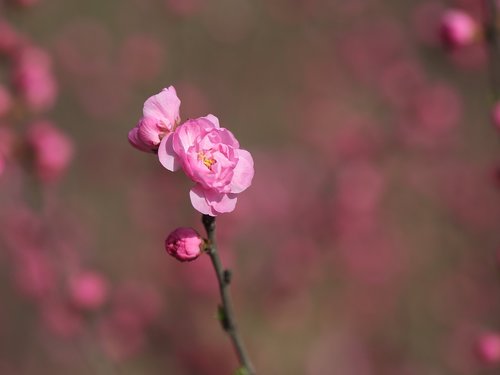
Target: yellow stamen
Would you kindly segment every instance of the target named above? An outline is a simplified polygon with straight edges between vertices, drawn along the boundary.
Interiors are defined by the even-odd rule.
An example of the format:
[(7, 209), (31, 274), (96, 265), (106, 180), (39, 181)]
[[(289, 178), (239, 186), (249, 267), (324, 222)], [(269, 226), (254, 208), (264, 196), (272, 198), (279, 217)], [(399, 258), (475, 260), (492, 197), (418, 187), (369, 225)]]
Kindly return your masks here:
[(216, 161), (215, 159), (206, 157), (203, 152), (199, 152), (198, 158), (199, 156), (199, 158), (207, 168), (211, 170), (212, 169), (212, 165), (216, 163)]

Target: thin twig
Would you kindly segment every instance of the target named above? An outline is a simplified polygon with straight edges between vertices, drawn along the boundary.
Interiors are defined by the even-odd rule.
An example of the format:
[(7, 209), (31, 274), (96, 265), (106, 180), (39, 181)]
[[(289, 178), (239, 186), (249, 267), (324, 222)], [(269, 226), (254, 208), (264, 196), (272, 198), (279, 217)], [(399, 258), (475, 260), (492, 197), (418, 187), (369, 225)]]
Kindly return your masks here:
[(224, 269), (220, 258), (218, 254), (215, 235), (216, 228), (215, 221), (215, 217), (207, 215), (202, 215), (202, 221), (208, 237), (207, 251), (209, 255), (216, 273), (222, 304), (219, 308), (219, 316), (223, 329), (229, 335), (241, 366), (246, 369), (248, 375), (256, 375), (255, 371), (249, 357), (238, 331), (236, 324), (229, 291), (229, 286), (231, 279), (231, 271)]

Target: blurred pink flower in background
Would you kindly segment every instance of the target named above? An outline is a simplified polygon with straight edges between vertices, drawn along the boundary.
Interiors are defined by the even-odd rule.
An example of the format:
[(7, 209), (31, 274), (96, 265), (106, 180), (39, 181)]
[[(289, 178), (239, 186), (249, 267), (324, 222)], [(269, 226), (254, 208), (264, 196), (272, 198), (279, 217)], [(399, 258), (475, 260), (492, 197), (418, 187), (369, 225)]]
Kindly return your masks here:
[(19, 292), (26, 297), (35, 300), (44, 300), (56, 285), (56, 277), (54, 267), (50, 259), (46, 254), (42, 253), (42, 249), (34, 249), (32, 250), (25, 250), (21, 253), (15, 256), (14, 271), (14, 280)]
[(36, 5), (41, 1), (39, 0), (11, 0), (17, 5), (23, 7), (30, 7)]
[(56, 300), (49, 300), (42, 304), (41, 311), (41, 317), (44, 327), (51, 333), (64, 339), (70, 339), (74, 338), (83, 332), (84, 328), (84, 322), (82, 316), (68, 304), (64, 301)]
[(16, 48), (20, 46), (24, 39), (11, 25), (4, 20), (0, 18), (0, 54), (11, 55), (15, 52)]
[(500, 101), (497, 101), (494, 105), (492, 110), (491, 112), (491, 116), (492, 122), (495, 128), (497, 128), (500, 132)]
[(104, 277), (100, 274), (94, 271), (84, 271), (70, 277), (69, 284), (69, 289), (70, 297), (76, 307), (87, 310), (94, 310), (102, 306), (108, 297), (108, 285)]
[(30, 46), (22, 49), (16, 57), (15, 67), (13, 77), (14, 84), (29, 108), (35, 111), (44, 111), (50, 109), (55, 103), (58, 91), (58, 87), (52, 72), (52, 63), (48, 54), (42, 50), (35, 47)]
[(105, 315), (101, 316), (98, 322), (98, 333), (99, 339), (105, 353), (114, 361), (123, 361), (138, 354), (144, 349), (147, 344), (147, 331), (154, 323), (159, 316), (163, 309), (162, 298), (154, 287), (146, 284), (129, 281), (116, 287), (115, 292), (112, 298), (110, 308)]
[(0, 176), (1, 176), (6, 167), (7, 161), (10, 157), (13, 151), (14, 145), (14, 135), (12, 131), (9, 127), (0, 126)]
[[(488, 111), (495, 127), (500, 127), (499, 105), (488, 107), (485, 83), (487, 52), (481, 37), (481, 3), (473, 0), (404, 2), (299, 0), (161, 0), (125, 0), (119, 3), (85, 2), (76, 7), (68, 3), (40, 1), (41, 6), (28, 12), (12, 5), (23, 0), (0, 1), (0, 174), (0, 269), (0, 288), (6, 302), (0, 312), (0, 374), (94, 373), (116, 365), (119, 371), (212, 374), (234, 373), (236, 362), (217, 326), (213, 305), (218, 288), (208, 256), (182, 267), (165, 260), (164, 251), (152, 251), (165, 237), (165, 228), (200, 225), (190, 206), (185, 204), (186, 188), (199, 211), (215, 215), (232, 209), (240, 191), (253, 184), (233, 214), (218, 216), (218, 239), (225, 265), (238, 268), (231, 282), (245, 336), (259, 372), (281, 375), (312, 374), (385, 374), (390, 375), (495, 373), (500, 363), (498, 333), (481, 327), (498, 327), (498, 225), (500, 221), (498, 143), (486, 121)], [(133, 147), (155, 154), (168, 170), (183, 169), (187, 177), (169, 174), (155, 162), (134, 155), (118, 137), (153, 87), (164, 80), (177, 83), (145, 101), (142, 117), (128, 135)], [(171, 253), (183, 260), (197, 257), (203, 242), (198, 233), (189, 241), (171, 241)], [(443, 27), (448, 11), (459, 8), (473, 23), (454, 21)], [(244, 136), (257, 150), (246, 156), (231, 132)], [(73, 141), (80, 153), (66, 183), (60, 179), (74, 155)], [(215, 117), (202, 115), (221, 112), (234, 129), (222, 129)], [(58, 126), (38, 116), (52, 109)], [(456, 46), (443, 52), (442, 43), (447, 39)], [(254, 158), (260, 172), (252, 179)], [(34, 176), (52, 184), (32, 183)], [(60, 83), (59, 106), (53, 105)], [(185, 124), (180, 121), (180, 97)], [(54, 50), (54, 64), (46, 53)]]
[(475, 20), (466, 12), (458, 9), (449, 9), (443, 14), (441, 22), (441, 29), (440, 29), (442, 40), (445, 46), (451, 49), (466, 46), (474, 42), (479, 32), (479, 27)]
[(492, 333), (486, 333), (480, 336), (477, 341), (476, 346), (478, 357), (487, 364), (493, 364), (500, 363), (500, 335), (497, 333), (490, 332)]
[(0, 84), (0, 118), (1, 118), (7, 114), (10, 110), (12, 106), (13, 102), (13, 100), (9, 90), (7, 90), (7, 88)]
[(69, 137), (56, 128), (52, 122), (48, 121), (39, 121), (32, 124), (28, 131), (27, 140), (33, 151), (34, 163), (36, 172), (41, 179), (45, 182), (50, 182), (58, 180), (68, 167), (73, 157), (74, 151), (73, 144)]

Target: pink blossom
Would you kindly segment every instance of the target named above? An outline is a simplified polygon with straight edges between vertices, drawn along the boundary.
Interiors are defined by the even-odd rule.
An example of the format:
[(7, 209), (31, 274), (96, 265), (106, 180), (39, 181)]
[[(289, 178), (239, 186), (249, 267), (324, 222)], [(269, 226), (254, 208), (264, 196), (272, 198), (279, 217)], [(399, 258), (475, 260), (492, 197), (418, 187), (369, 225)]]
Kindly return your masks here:
[(11, 155), (14, 147), (14, 135), (9, 127), (0, 127), (0, 176), (5, 169), (7, 160)]
[(49, 56), (43, 51), (34, 47), (30, 47), (22, 50), (20, 54), (17, 58), (17, 62), (14, 73), (14, 84), (27, 104), (32, 110), (41, 111), (49, 109), (54, 105), (58, 90), (56, 82), (51, 69), (51, 61)]
[(0, 84), (0, 118), (6, 115), (10, 110), (12, 106), (13, 101), (10, 93), (5, 86), (4, 86)]
[(481, 360), (487, 363), (500, 363), (500, 335), (495, 333), (487, 333), (479, 337), (477, 344), (477, 352)]
[(44, 303), (41, 308), (41, 316), (42, 322), (47, 330), (51, 333), (64, 339), (72, 339), (79, 335), (83, 330), (83, 320), (81, 315), (67, 304), (63, 301), (51, 300)]
[(55, 286), (55, 275), (54, 268), (49, 259), (46, 255), (41, 253), (38, 248), (33, 251), (24, 251), (16, 260), (14, 272), (14, 281), (20, 293), (29, 298), (36, 300), (43, 300), (52, 291)]
[(73, 156), (74, 151), (72, 142), (68, 137), (58, 129), (50, 121), (41, 121), (33, 124), (30, 128), (27, 135), (28, 143), (32, 146), (34, 154), (34, 160), (36, 171), (40, 178), (46, 182), (50, 182), (58, 179), (62, 173), (66, 170)]
[(39, 0), (15, 0), (16, 5), (20, 6), (21, 7), (30, 7), (38, 4), (39, 2)]
[(471, 44), (475, 40), (478, 30), (477, 22), (467, 13), (461, 10), (452, 9), (445, 12), (441, 21), (440, 32), (442, 40), (446, 47), (453, 48), (462, 47)]
[(248, 151), (240, 149), (238, 141), (230, 131), (220, 127), (218, 118), (212, 115), (208, 115), (197, 119), (189, 120), (182, 125), (173, 133), (162, 140), (158, 152), (159, 159), (163, 166), (169, 170), (174, 171), (181, 167), (190, 179), (197, 183), (190, 191), (191, 202), (196, 210), (204, 214), (214, 216), (218, 214), (233, 211), (237, 200), (237, 194), (247, 189), (251, 184), (254, 173), (254, 163), (251, 155)]
[(190, 228), (182, 228), (182, 227), (174, 230), (166, 239), (165, 244), (166, 251), (171, 255), (180, 261), (191, 261), (195, 259), (200, 255), (204, 245), (204, 241), (194, 229)]
[(500, 101), (498, 101), (494, 106), (491, 113), (491, 116), (493, 124), (499, 131), (500, 129)]
[(71, 297), (74, 304), (78, 307), (83, 309), (92, 310), (99, 308), (106, 300), (108, 293), (108, 286), (106, 280), (98, 273), (90, 271), (86, 271), (78, 274), (72, 277), (69, 284)]
[(154, 152), (157, 150), (161, 140), (168, 134), (175, 130), (180, 121), (179, 110), (181, 103), (173, 86), (164, 89), (159, 93), (147, 99), (143, 108), (143, 116), (135, 127), (129, 132), (128, 137), (130, 143), (139, 150), (147, 152)]
[(14, 52), (14, 51), (23, 41), (23, 37), (8, 23), (4, 20), (0, 20), (0, 53), (9, 55)]
[(134, 356), (142, 350), (146, 344), (145, 327), (141, 319), (136, 313), (134, 309), (126, 308), (115, 308), (111, 313), (100, 320), (98, 324), (98, 332), (100, 341), (105, 353), (113, 360), (117, 361), (121, 361)]

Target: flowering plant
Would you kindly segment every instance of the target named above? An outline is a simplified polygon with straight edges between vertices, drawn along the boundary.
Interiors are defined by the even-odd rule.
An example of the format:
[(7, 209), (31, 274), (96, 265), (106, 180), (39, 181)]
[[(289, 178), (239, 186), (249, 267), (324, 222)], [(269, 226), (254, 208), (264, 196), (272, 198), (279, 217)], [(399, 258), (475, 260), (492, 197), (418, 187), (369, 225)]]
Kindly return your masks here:
[(193, 207), (203, 214), (202, 221), (208, 236), (204, 240), (193, 228), (180, 227), (169, 234), (165, 242), (165, 248), (168, 254), (182, 262), (194, 260), (204, 252), (209, 255), (217, 278), (222, 302), (217, 313), (223, 328), (230, 337), (241, 366), (237, 374), (255, 375), (254, 370), (242, 341), (237, 330), (228, 288), (231, 280), (231, 271), (223, 267), (217, 251), (215, 236), (215, 218), (218, 214), (232, 212), (235, 208), (238, 194), (244, 191), (251, 185), (254, 174), (254, 164), (252, 156), (248, 151), (241, 149), (238, 141), (230, 131), (220, 126), (218, 118), (211, 114), (204, 117), (188, 120), (179, 126), (180, 118), (179, 114), (180, 102), (174, 87), (170, 86), (146, 100), (143, 110), (143, 116), (128, 135), (129, 142), (136, 148), (145, 152), (157, 153), (160, 163), (169, 171), (182, 170), (196, 184), (190, 191), (190, 197)]
[(190, 179), (197, 184), (190, 190), (190, 197), (193, 207), (200, 212), (211, 216), (234, 211), (237, 200), (237, 195), (247, 189), (251, 184), (254, 174), (254, 164), (252, 156), (248, 151), (241, 149), (239, 143), (230, 131), (220, 126), (218, 118), (212, 114), (195, 119), (191, 119), (180, 125), (179, 109), (180, 103), (174, 87), (170, 86), (158, 94), (151, 97), (144, 103), (143, 116), (137, 125), (130, 131), (128, 136), (131, 144), (140, 150), (147, 152), (157, 152), (159, 160), (167, 170), (175, 171), (181, 168)]

